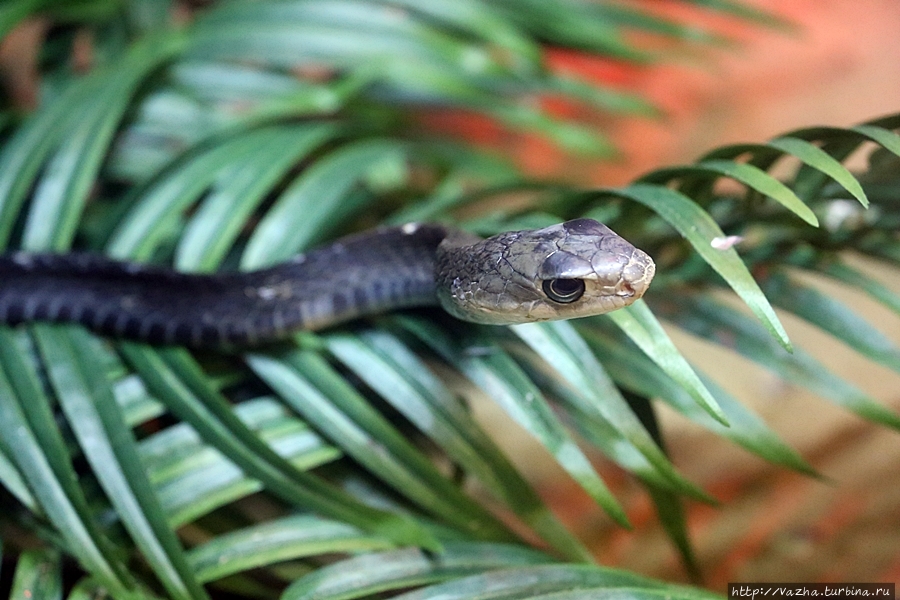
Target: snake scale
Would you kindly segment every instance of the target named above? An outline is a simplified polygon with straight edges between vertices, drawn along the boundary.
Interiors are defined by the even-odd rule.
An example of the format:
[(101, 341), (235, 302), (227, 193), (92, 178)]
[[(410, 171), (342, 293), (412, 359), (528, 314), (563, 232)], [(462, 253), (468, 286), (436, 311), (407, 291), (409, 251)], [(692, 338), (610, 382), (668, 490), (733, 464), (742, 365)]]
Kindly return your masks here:
[(94, 254), (36, 254), (17, 252), (0, 257), (0, 321), (9, 324), (36, 321), (79, 323), (98, 333), (153, 343), (206, 347), (257, 345), (281, 339), (300, 329), (315, 330), (369, 314), (410, 307), (439, 305), (455, 317), (480, 323), (507, 324), (578, 317), (609, 312), (641, 298), (656, 270), (651, 258), (596, 220), (578, 219), (543, 229), (502, 233), (484, 240), (444, 225), (418, 224), (380, 228), (353, 235), (280, 264), (257, 271), (204, 274), (184, 273), (156, 266), (117, 261)]

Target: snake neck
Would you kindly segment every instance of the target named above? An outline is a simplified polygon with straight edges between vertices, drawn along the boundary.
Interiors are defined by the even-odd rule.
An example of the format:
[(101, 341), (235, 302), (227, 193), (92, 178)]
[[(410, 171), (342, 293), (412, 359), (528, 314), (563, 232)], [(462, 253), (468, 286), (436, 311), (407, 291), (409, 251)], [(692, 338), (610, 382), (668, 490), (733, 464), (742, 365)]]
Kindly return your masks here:
[[(302, 316), (292, 327), (310, 330), (316, 330), (363, 316), (404, 308), (438, 305), (435, 287), (435, 256), (437, 248), (447, 233), (447, 229), (439, 225), (408, 224), (400, 227), (381, 228), (344, 238), (328, 246), (297, 257), (282, 270), (289, 275), (284, 280), (291, 282), (290, 295), (298, 300), (297, 304)], [(265, 280), (269, 272), (263, 271), (253, 274)], [(257, 285), (267, 286), (269, 282), (265, 281)]]
[(158, 267), (114, 261), (101, 256), (81, 254), (53, 255), (18, 253), (0, 257), (0, 322), (12, 324), (28, 321), (77, 322), (99, 333), (154, 343), (185, 345), (195, 347), (223, 347), (260, 344), (282, 339), (294, 331), (319, 329), (361, 316), (401, 308), (436, 304), (434, 269), (436, 248), (447, 233), (444, 227), (436, 225), (383, 228), (344, 238), (330, 245), (296, 257), (292, 261), (257, 271), (208, 274), (181, 273)]

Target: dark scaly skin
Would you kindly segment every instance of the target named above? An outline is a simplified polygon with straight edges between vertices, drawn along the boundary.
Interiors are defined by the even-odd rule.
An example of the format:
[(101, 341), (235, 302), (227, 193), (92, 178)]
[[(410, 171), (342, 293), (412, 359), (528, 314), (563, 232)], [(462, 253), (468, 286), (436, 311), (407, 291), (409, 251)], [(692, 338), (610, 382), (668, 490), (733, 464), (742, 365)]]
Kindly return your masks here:
[(344, 239), (271, 268), (250, 272), (227, 272), (212, 274), (187, 274), (155, 266), (118, 262), (97, 255), (81, 254), (58, 255), (17, 253), (0, 257), (0, 322), (14, 324), (26, 321), (77, 322), (98, 333), (142, 341), (196, 347), (251, 346), (285, 338), (295, 331), (318, 329), (363, 315), (393, 309), (434, 303), (433, 256), (446, 231), (443, 226), (421, 226), (410, 236), (400, 228), (381, 229)]
[[(506, 233), (484, 240), (438, 225), (412, 225), (378, 229), (346, 238), (271, 268), (251, 272), (190, 274), (83, 254), (53, 255), (18, 253), (0, 256), (0, 322), (11, 324), (32, 321), (77, 322), (99, 333), (148, 342), (203, 347), (256, 345), (282, 339), (297, 331), (319, 329), (365, 315), (408, 307), (440, 304), (454, 316), (481, 323), (512, 323), (599, 314), (629, 304), (642, 295), (653, 274), (652, 260), (596, 221), (581, 219), (538, 231)], [(584, 299), (572, 304), (555, 305), (540, 290), (540, 280), (561, 277), (584, 277), (587, 287)]]

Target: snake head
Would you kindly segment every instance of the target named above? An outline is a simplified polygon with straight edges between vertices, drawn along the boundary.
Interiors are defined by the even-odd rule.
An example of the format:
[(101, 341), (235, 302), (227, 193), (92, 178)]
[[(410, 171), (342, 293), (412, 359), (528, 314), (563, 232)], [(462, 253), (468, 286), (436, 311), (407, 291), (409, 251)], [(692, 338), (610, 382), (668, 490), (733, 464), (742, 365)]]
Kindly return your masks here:
[(438, 252), (438, 296), (445, 310), (462, 319), (481, 323), (506, 324), (565, 319), (602, 314), (631, 304), (643, 295), (655, 274), (655, 265), (651, 258), (601, 223), (590, 219), (577, 219), (542, 229), (504, 233), (475, 243), (445, 240)]

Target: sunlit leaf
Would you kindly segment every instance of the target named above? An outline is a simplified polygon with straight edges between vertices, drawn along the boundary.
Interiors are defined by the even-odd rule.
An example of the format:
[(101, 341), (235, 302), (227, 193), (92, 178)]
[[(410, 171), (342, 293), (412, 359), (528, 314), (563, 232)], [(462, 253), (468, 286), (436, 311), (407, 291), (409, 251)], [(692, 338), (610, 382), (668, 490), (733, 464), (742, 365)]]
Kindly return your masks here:
[[(394, 407), (442, 447), (454, 461), (475, 477), (558, 551), (574, 560), (584, 560), (590, 554), (558, 521), (532, 488), (496, 446), (473, 417), (413, 353), (396, 338), (384, 332), (372, 330), (359, 336), (331, 335), (326, 340), (329, 350)], [(422, 327), (426, 325), (405, 320), (407, 327)]]
[(15, 350), (15, 344), (8, 330), (0, 328), (0, 355), (3, 365), (0, 375), (0, 434), (4, 451), (14, 462), (40, 505), (41, 510), (56, 527), (68, 547), (78, 549), (81, 565), (113, 590), (124, 592), (133, 584), (123, 565), (114, 555), (111, 542), (100, 530), (77, 483), (78, 479), (74, 471), (49, 406), (49, 400), (41, 391), (39, 380), (31, 365), (27, 364)]
[(430, 586), (398, 596), (404, 600), (422, 600), (439, 598), (449, 600), (476, 598), (485, 600), (507, 598), (553, 598), (566, 593), (582, 593), (594, 598), (616, 597), (617, 590), (627, 588), (627, 597), (642, 598), (642, 591), (657, 592), (664, 590), (674, 598), (694, 598), (697, 591), (675, 586), (666, 586), (656, 581), (627, 572), (606, 567), (565, 565), (538, 565), (526, 567), (510, 568), (472, 576), (450, 582)]
[[(314, 476), (297, 470), (268, 447), (235, 416), (227, 411), (225, 402), (208, 389), (208, 382), (197, 375), (197, 369), (184, 354), (177, 351), (168, 351), (168, 361), (148, 347), (131, 343), (123, 343), (120, 348), (128, 361), (142, 377), (150, 390), (176, 414), (191, 424), (205, 440), (231, 459), (240, 467), (261, 481), (268, 490), (292, 504), (314, 509), (325, 515), (340, 519), (370, 531), (376, 531), (400, 543), (412, 543), (427, 547), (437, 547), (436, 543), (417, 523), (402, 517), (367, 507), (345, 493)], [(195, 394), (195, 389), (204, 395), (202, 403)]]
[[(422, 340), (440, 352), (505, 411), (511, 417), (540, 442), (557, 461), (608, 514), (620, 524), (627, 525), (628, 521), (623, 510), (582, 451), (553, 412), (542, 392), (508, 354), (487, 337), (468, 340), (469, 347), (462, 346), (444, 336), (439, 337), (433, 333)], [(413, 329), (414, 333), (421, 335), (423, 331)]]
[(667, 374), (682, 385), (700, 406), (716, 420), (727, 426), (729, 422), (721, 408), (674, 345), (664, 330), (643, 301), (639, 300), (623, 310), (611, 312), (608, 317)]
[(34, 327), (37, 345), (49, 368), (49, 377), (56, 391), (64, 412), (87, 458), (125, 527), (151, 564), (155, 573), (171, 596), (180, 599), (200, 599), (208, 598), (189, 568), (182, 548), (167, 522), (159, 502), (146, 477), (143, 466), (138, 458), (134, 439), (117, 408), (112, 392), (102, 374), (93, 370), (85, 360), (85, 346), (77, 332), (70, 332), (63, 328), (39, 325)]
[(810, 208), (798, 198), (792, 190), (782, 183), (762, 170), (750, 164), (718, 159), (707, 159), (695, 164), (678, 167), (660, 169), (642, 177), (640, 181), (646, 183), (665, 183), (672, 179), (677, 179), (698, 174), (708, 176), (723, 176), (731, 178), (747, 186), (751, 189), (765, 196), (769, 196), (800, 217), (810, 225), (818, 226), (818, 220)]
[(514, 325), (514, 331), (566, 381), (577, 393), (571, 397), (578, 405), (578, 410), (589, 418), (593, 415), (600, 417), (613, 426), (627, 442), (637, 449), (667, 482), (684, 493), (700, 499), (707, 499), (706, 495), (683, 479), (677, 472), (629, 407), (603, 367), (571, 324), (563, 321)]
[[(180, 423), (142, 440), (140, 450), (142, 461), (146, 464), (149, 477), (156, 487), (170, 523), (176, 526), (189, 523), (221, 507), (262, 490), (263, 486), (257, 479), (251, 478), (220, 452), (204, 443), (196, 432), (185, 423)], [(308, 470), (339, 459), (341, 455), (340, 451), (326, 444), (301, 421), (287, 416), (284, 408), (272, 400), (257, 399), (245, 402), (235, 407), (235, 414), (296, 469)]]
[[(707, 412), (701, 409), (685, 389), (660, 370), (620, 334), (605, 326), (602, 334), (589, 336), (588, 341), (609, 369), (612, 376), (620, 385), (635, 392), (649, 397), (662, 399), (687, 417), (772, 462), (810, 474), (813, 470), (803, 458), (782, 440), (757, 416), (726, 392), (709, 377), (701, 373), (696, 374), (708, 389), (713, 393), (731, 426), (726, 426), (710, 417)], [(773, 344), (782, 354), (787, 354), (780, 347)]]
[(21, 474), (7, 454), (2, 449), (3, 444), (0, 440), (0, 484), (10, 493), (23, 505), (33, 512), (38, 513), (40, 510), (36, 500), (29, 490), (27, 485)]
[(783, 151), (788, 154), (798, 158), (805, 164), (827, 175), (838, 183), (865, 207), (869, 207), (869, 201), (862, 187), (849, 171), (838, 161), (825, 152), (819, 147), (801, 139), (789, 137), (780, 137), (769, 141), (768, 145)]
[(333, 135), (333, 128), (322, 123), (270, 129), (258, 136), (257, 143), (216, 178), (211, 194), (205, 198), (187, 224), (176, 251), (176, 266), (183, 270), (212, 270), (218, 265), (237, 238), (249, 217), (290, 168)]
[(57, 551), (46, 549), (34, 549), (21, 553), (17, 562), (10, 592), (10, 598), (38, 598), (50, 600), (61, 600), (63, 591), (62, 587), (61, 558)]
[(93, 88), (94, 95), (89, 103), (79, 103), (81, 112), (56, 151), (38, 182), (23, 234), (23, 246), (32, 250), (64, 250), (68, 248), (75, 233), (82, 210), (114, 133), (136, 88), (148, 74), (182, 50), (185, 39), (176, 32), (149, 38), (135, 45), (113, 72)]
[(319, 357), (311, 352), (300, 351), (289, 354), (281, 360), (257, 354), (246, 357), (253, 370), (274, 389), (290, 405), (346, 452), (394, 487), (397, 492), (403, 494), (436, 517), (445, 519), (488, 539), (509, 539), (514, 537), (488, 513), (459, 490), (451, 481), (440, 474), (400, 434)]
[(330, 553), (353, 553), (387, 549), (388, 545), (383, 538), (373, 537), (343, 523), (326, 520), (309, 515), (297, 515), (236, 531), (220, 536), (192, 550), (189, 557), (192, 567), (201, 581), (213, 581), (237, 572), (285, 560)]
[(321, 239), (341, 221), (365, 205), (368, 195), (352, 196), (351, 191), (369, 172), (388, 161), (402, 160), (405, 144), (388, 140), (366, 140), (341, 149), (318, 161), (293, 182), (280, 196), (259, 224), (248, 242), (241, 264), (245, 268), (256, 268), (288, 259), (312, 243)]
[(428, 554), (416, 549), (409, 549), (363, 555), (335, 563), (299, 579), (290, 585), (282, 596), (282, 600), (344, 600), (367, 597), (379, 592), (402, 589), (442, 581), (498, 568), (549, 563), (552, 559), (534, 550), (516, 546), (447, 542), (440, 554)]

